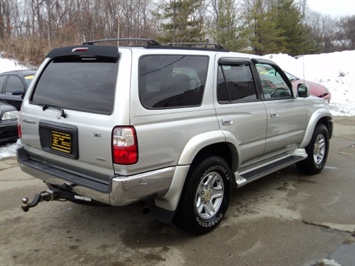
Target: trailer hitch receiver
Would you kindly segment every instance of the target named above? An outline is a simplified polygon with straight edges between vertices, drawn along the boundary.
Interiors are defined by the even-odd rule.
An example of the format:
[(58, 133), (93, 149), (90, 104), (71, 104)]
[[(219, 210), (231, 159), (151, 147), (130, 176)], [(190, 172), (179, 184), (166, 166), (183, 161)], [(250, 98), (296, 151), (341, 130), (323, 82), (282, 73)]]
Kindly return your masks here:
[(39, 202), (46, 201), (58, 200), (61, 201), (67, 201), (67, 200), (83, 204), (106, 205), (106, 204), (97, 201), (87, 197), (79, 195), (70, 190), (73, 188), (68, 184), (64, 184), (60, 186), (53, 186), (47, 184), (49, 189), (36, 194), (33, 199), (29, 204), (29, 199), (26, 197), (22, 198), (22, 205), (21, 207), (24, 212), (28, 212), (30, 208), (37, 206)]

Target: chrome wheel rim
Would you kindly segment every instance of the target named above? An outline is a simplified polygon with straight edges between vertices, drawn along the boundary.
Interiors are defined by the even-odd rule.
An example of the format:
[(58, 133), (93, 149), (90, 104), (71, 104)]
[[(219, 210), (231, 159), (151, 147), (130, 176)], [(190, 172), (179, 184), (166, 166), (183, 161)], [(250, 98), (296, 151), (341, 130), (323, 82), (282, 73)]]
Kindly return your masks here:
[(320, 164), (321, 164), (324, 158), (326, 149), (326, 144), (325, 137), (321, 134), (317, 136), (314, 146), (314, 149), (313, 156), (315, 164), (319, 165)]
[(198, 215), (203, 219), (209, 219), (213, 217), (217, 213), (221, 206), (224, 196), (224, 185), (223, 180), (220, 174), (216, 172), (211, 172), (202, 178), (202, 179), (197, 189), (195, 199), (195, 208)]

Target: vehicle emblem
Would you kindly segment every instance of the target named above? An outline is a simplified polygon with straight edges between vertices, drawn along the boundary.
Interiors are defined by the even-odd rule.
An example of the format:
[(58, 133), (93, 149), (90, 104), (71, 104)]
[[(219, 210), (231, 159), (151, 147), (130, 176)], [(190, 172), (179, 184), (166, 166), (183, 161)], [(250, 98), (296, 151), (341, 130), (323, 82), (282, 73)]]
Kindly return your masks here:
[(21, 120), (25, 123), (32, 124), (36, 124), (36, 122), (32, 120), (25, 119)]

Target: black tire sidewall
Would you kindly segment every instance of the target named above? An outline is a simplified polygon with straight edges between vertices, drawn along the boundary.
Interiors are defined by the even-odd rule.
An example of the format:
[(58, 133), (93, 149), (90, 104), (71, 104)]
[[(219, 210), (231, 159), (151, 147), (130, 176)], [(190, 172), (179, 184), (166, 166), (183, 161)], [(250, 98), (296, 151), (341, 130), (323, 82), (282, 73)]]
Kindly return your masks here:
[[(201, 235), (209, 232), (218, 226), (226, 214), (229, 204), (231, 193), (231, 186), (232, 174), (226, 162), (221, 158), (217, 156), (213, 156), (206, 159), (195, 165), (189, 175), (182, 194), (178, 208), (179, 210), (177, 219), (182, 219), (182, 227), (191, 233)], [(210, 172), (218, 172), (222, 178), (224, 187), (224, 196), (220, 208), (213, 217), (206, 219), (201, 218), (196, 211), (195, 204), (195, 198), (198, 187), (202, 179)]]
[[(297, 167), (303, 172), (309, 174), (318, 174), (324, 167), (326, 163), (328, 157), (329, 149), (329, 136), (328, 129), (322, 124), (321, 124), (316, 127), (312, 136), (312, 138), (309, 144), (306, 148), (306, 150), (308, 157), (306, 160), (301, 162), (297, 164)], [(316, 163), (314, 159), (314, 146), (319, 135), (323, 135), (325, 140), (325, 146), (326, 144), (324, 156), (322, 162), (319, 164)]]
[[(329, 149), (329, 136), (327, 128), (323, 125), (321, 125), (316, 128), (314, 136), (313, 135), (311, 145), (308, 149), (312, 151), (310, 151), (312, 155), (312, 160), (314, 167), (321, 170), (324, 167), (327, 160)], [(320, 164), (316, 164), (313, 157), (314, 153), (314, 146), (318, 136), (322, 134), (325, 140), (325, 153), (321, 163)]]

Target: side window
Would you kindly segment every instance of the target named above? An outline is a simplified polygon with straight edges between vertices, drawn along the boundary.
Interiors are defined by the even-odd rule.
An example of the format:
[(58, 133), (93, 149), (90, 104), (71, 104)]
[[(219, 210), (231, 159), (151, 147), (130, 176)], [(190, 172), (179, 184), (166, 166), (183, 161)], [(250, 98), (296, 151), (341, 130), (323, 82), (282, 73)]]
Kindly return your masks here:
[(257, 69), (261, 80), (263, 94), (265, 99), (276, 98), (288, 98), (292, 97), (291, 90), (278, 71), (272, 66), (268, 64), (256, 64)]
[(217, 96), (218, 102), (223, 104), (236, 102), (247, 101), (255, 101), (257, 98), (256, 89), (250, 66), (249, 64), (241, 64), (239, 65), (220, 65), (218, 73)]
[(11, 75), (8, 80), (5, 89), (5, 93), (7, 94), (11, 94), (15, 91), (21, 90), (24, 91), (24, 85), (20, 79), (19, 77)]
[(208, 57), (204, 56), (174, 55), (148, 55), (141, 58), (139, 62), (139, 95), (142, 105), (148, 109), (178, 108), (182, 107), (201, 106), (206, 80), (208, 63)]
[(2, 89), (6, 79), (6, 78), (5, 74), (4, 76), (0, 76), (0, 94), (2, 91)]

